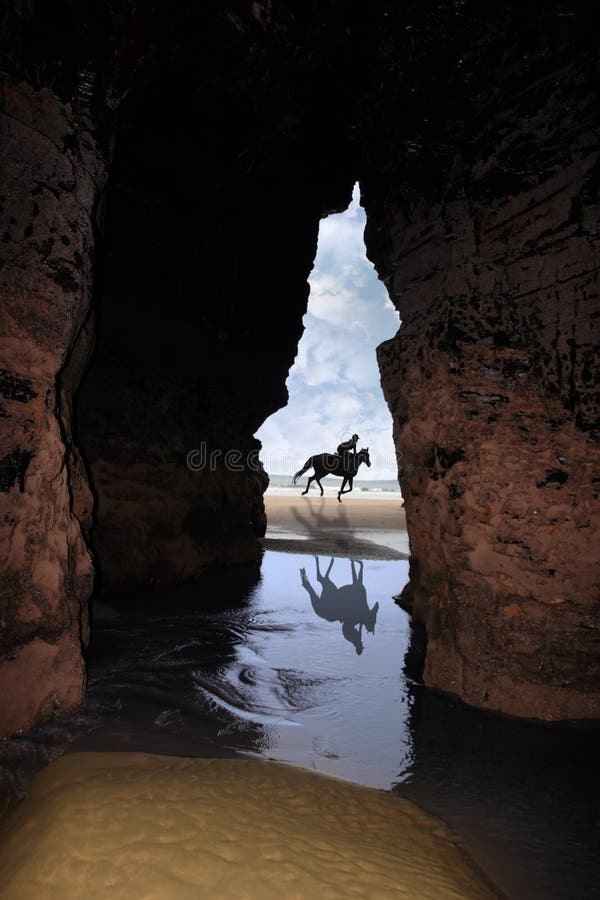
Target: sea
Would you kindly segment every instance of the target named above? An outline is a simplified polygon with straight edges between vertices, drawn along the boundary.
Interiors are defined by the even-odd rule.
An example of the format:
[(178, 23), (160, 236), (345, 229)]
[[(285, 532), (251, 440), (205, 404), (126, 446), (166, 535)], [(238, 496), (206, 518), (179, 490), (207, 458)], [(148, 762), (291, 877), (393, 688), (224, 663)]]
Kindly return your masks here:
[[(401, 499), (400, 485), (396, 479), (384, 480), (354, 479), (352, 497), (367, 499), (386, 499), (397, 500)], [(305, 489), (309, 473), (298, 478), (297, 484), (293, 484), (293, 475), (269, 474), (270, 483), (266, 495), (292, 496), (300, 493)], [(326, 495), (333, 495), (337, 493), (341, 485), (341, 480), (333, 476), (328, 476), (323, 479), (323, 485)], [(310, 495), (319, 496), (319, 487), (313, 482), (310, 489)]]

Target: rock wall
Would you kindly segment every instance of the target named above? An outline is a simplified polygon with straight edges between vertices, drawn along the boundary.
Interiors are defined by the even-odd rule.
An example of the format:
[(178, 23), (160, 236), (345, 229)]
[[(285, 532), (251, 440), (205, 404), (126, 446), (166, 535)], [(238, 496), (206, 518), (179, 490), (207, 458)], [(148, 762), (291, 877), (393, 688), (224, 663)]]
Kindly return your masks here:
[[(580, 45), (569, 50), (548, 37), (527, 55), (517, 41), (490, 77), (475, 49), (464, 61), (466, 76), (454, 89), (454, 111), (464, 103), (461, 121), (423, 106), (422, 116), (438, 134), (424, 153), (418, 132), (404, 141), (405, 176), (374, 177), (365, 185), (370, 247), (403, 320), (400, 332), (378, 350), (383, 386), (392, 415), (411, 546), (411, 583), (403, 599), (426, 625), (428, 639), (425, 675), (426, 684), (456, 694), (471, 704), (519, 716), (556, 719), (597, 717), (600, 713), (600, 619), (598, 475), (600, 460), (598, 425), (598, 341), (600, 110), (594, 85), (595, 57)], [(391, 163), (384, 158), (378, 171), (391, 172)], [(460, 143), (448, 139), (451, 132), (463, 134)], [(396, 152), (398, 146), (383, 146), (379, 153)]]
[(92, 516), (92, 501), (85, 473), (70, 430), (72, 396), (89, 352), (89, 325), (93, 256), (94, 207), (103, 179), (103, 164), (80, 110), (47, 89), (37, 91), (5, 76), (0, 84), (0, 142), (3, 148), (1, 197), (3, 225), (0, 278), (0, 486), (2, 505), (0, 548), (3, 570), (0, 585), (0, 737), (31, 726), (37, 719), (75, 707), (82, 699), (84, 676), (81, 648), (88, 638), (87, 601), (92, 590), (93, 570), (86, 539)]
[[(156, 0), (143, 8), (126, 0), (69, 6), (69, 19), (15, 0), (4, 15), (0, 46), (8, 71), (2, 86), (3, 170), (0, 484), (3, 506), (0, 540), (3, 559), (0, 684), (5, 703), (0, 733), (9, 733), (79, 701), (83, 683), (80, 649), (87, 632), (84, 604), (91, 588), (92, 566), (87, 543), (93, 504), (78, 445), (90, 464), (96, 500), (93, 543), (106, 588), (189, 578), (210, 564), (254, 558), (265, 523), (261, 495), (267, 480), (255, 462), (254, 430), (286, 401), (285, 380), (300, 338), (320, 215), (344, 208), (358, 176), (368, 216), (367, 247), (403, 318), (402, 330), (380, 350), (383, 385), (393, 414), (412, 551), (411, 603), (428, 631), (426, 682), (483, 707), (548, 719), (598, 715), (598, 596), (593, 571), (597, 514), (593, 327), (597, 317), (598, 122), (596, 52), (588, 7), (572, 1), (538, 12), (532, 4), (373, 4), (359, 10), (340, 3), (211, 2), (183, 6)], [(104, 254), (96, 268), (94, 316), (90, 313), (95, 228), (105, 219)], [(85, 383), (73, 400), (97, 333), (96, 349)]]
[[(78, 434), (91, 471), (98, 504), (93, 539), (104, 588), (117, 589), (156, 582), (169, 583), (198, 575), (212, 564), (258, 559), (266, 522), (262, 496), (268, 481), (258, 462), (259, 442), (252, 436), (268, 416), (287, 402), (285, 381), (300, 339), (321, 214), (348, 205), (353, 182), (347, 155), (334, 166), (331, 158), (349, 128), (343, 112), (352, 98), (347, 97), (333, 114), (324, 57), (306, 55), (307, 28), (283, 10), (257, 15), (258, 4), (241, 4), (235, 14), (221, 3), (195, 10), (182, 9), (161, 19), (161, 42), (155, 62), (160, 75), (133, 86), (121, 107), (107, 205), (105, 278), (100, 305), (97, 350), (78, 399)], [(325, 90), (321, 99), (314, 94), (319, 82)], [(196, 126), (202, 137), (191, 137)]]
[[(267, 415), (286, 402), (285, 379), (300, 337), (320, 214), (346, 205), (352, 183), (350, 154), (338, 151), (349, 135), (345, 102), (332, 109), (332, 84), (317, 75), (349, 52), (346, 36), (332, 56), (306, 52), (320, 25), (313, 18), (258, 2), (181, 8), (159, 1), (143, 8), (122, 0), (99, 6), (83, 1), (62, 14), (17, 0), (1, 13), (0, 47), (6, 72), (2, 87), (3, 161), (2, 182), (2, 428), (0, 443), (2, 504), (1, 737), (78, 703), (84, 683), (81, 649), (87, 638), (86, 602), (92, 587), (92, 564), (87, 539), (94, 504), (79, 451), (80, 437), (94, 474), (95, 563), (108, 587), (190, 578), (212, 563), (256, 558), (265, 522), (262, 495), (267, 477), (247, 464), (258, 448), (252, 435)], [(108, 206), (106, 250), (94, 270), (95, 316), (90, 314), (95, 225), (101, 231)], [(97, 355), (76, 408), (72, 401), (94, 341), (95, 317), (99, 322)], [(190, 471), (185, 460), (193, 449), (217, 459), (213, 470)], [(112, 159), (117, 119), (116, 151), (107, 204), (104, 194), (105, 166)], [(324, 85), (319, 102), (309, 102), (319, 82)]]

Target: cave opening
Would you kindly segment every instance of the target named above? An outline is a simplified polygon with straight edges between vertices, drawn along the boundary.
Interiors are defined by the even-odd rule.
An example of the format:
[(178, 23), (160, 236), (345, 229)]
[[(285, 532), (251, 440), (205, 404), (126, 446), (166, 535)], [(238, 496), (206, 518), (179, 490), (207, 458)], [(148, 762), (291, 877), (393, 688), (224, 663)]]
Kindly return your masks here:
[[(379, 723), (404, 746), (402, 790), (457, 825), (482, 861), (506, 840), (524, 856), (520, 874), (496, 857), (495, 876), (509, 893), (575, 896), (597, 885), (590, 847), (597, 821), (597, 722), (600, 716), (598, 632), (598, 254), (599, 180), (597, 51), (591, 4), (391, 4), (260, 2), (134, 5), (111, 0), (102, 16), (82, 1), (66, 20), (16, 0), (3, 18), (0, 122), (2, 129), (0, 303), (0, 546), (4, 568), (0, 582), (0, 735), (30, 758), (48, 759), (96, 715), (119, 718), (118, 691), (128, 694), (134, 723), (161, 753), (174, 735), (203, 744), (194, 711), (208, 708), (226, 745), (228, 716), (246, 710), (248, 749), (267, 734), (260, 717), (312, 715), (312, 697), (346, 687), (360, 722), (360, 695), (379, 645), (395, 670), (380, 693), (391, 702)], [(408, 560), (369, 556), (371, 537), (351, 529), (311, 541), (296, 528), (265, 535), (265, 473), (255, 465), (258, 429), (287, 402), (285, 382), (301, 338), (320, 220), (348, 207), (357, 178), (366, 212), (365, 245), (403, 325), (378, 347), (378, 364), (392, 423), (410, 544), (410, 579), (400, 607), (390, 602)], [(308, 753), (332, 771), (362, 745), (367, 770), (378, 771), (377, 751), (349, 736), (309, 742)], [(327, 669), (298, 680), (288, 657), (293, 612), (307, 659)], [(95, 581), (104, 598), (96, 607), (87, 701), (83, 712), (88, 603)], [(414, 640), (407, 653), (409, 622), (406, 608), (428, 636), (422, 685)], [(341, 591), (360, 607), (362, 620), (332, 619), (331, 601)], [(191, 450), (217, 461), (214, 466), (190, 466)], [(541, 852), (528, 853), (522, 834), (539, 836)], [(128, 601), (119, 614), (104, 600), (119, 593)], [(354, 667), (333, 677), (334, 655)], [(334, 654), (320, 641), (325, 634), (338, 638)], [(486, 816), (468, 813), (484, 799)], [(231, 619), (218, 606), (227, 597)]]
[[(365, 255), (363, 233), (366, 222), (357, 184), (343, 172), (335, 183), (326, 170), (320, 183), (311, 168), (293, 203), (280, 207), (277, 171), (259, 191), (243, 165), (243, 193), (217, 148), (206, 145), (196, 181), (191, 186), (180, 165), (188, 132), (178, 133), (172, 120), (157, 124), (152, 114), (158, 100), (153, 86), (149, 96), (134, 94), (122, 113), (108, 185), (96, 304), (86, 328), (95, 332), (95, 347), (75, 400), (76, 443), (87, 465), (95, 500), (91, 539), (96, 568), (86, 706), (101, 722), (92, 737), (76, 741), (76, 749), (137, 749), (184, 754), (218, 752), (240, 746), (385, 787), (410, 761), (407, 684), (401, 665), (410, 641), (409, 618), (391, 599), (408, 579), (408, 542), (402, 515), (390, 416), (381, 392), (375, 348), (398, 330), (398, 315)], [(377, 481), (393, 485), (365, 522), (350, 522), (332, 497), (335, 520), (329, 535), (300, 533), (300, 516), (293, 527), (277, 528), (277, 509), (267, 511), (272, 527), (260, 545), (265, 472), (248, 464), (258, 456), (257, 428), (287, 399), (285, 379), (297, 353), (304, 357), (305, 407), (299, 412), (298, 435), (304, 440), (339, 442), (355, 429), (370, 446)], [(326, 690), (311, 685), (320, 679), (349, 686), (338, 698), (343, 725), (334, 735)], [(369, 709), (371, 741), (357, 742), (354, 709), (359, 702)], [(287, 740), (305, 711), (297, 698), (314, 693), (304, 741)], [(384, 727), (379, 742), (390, 747), (376, 767), (369, 762), (379, 720)], [(307, 305), (314, 327), (298, 351)], [(362, 692), (352, 688), (353, 665), (363, 665)], [(330, 662), (330, 672), (313, 672), (313, 655)], [(322, 403), (331, 403), (331, 433), (326, 433)], [(322, 559), (323, 573), (314, 574), (315, 556)], [(241, 454), (242, 465), (230, 464), (232, 451)], [(287, 645), (285, 671), (276, 665)], [(401, 703), (405, 712), (399, 718), (390, 712)], [(333, 599), (339, 591), (352, 611)], [(268, 472), (270, 452), (260, 454)], [(294, 650), (287, 630), (297, 632)], [(380, 710), (368, 699), (378, 694)]]
[[(262, 443), (261, 458), (273, 486), (283, 487), (313, 453), (335, 452), (336, 446), (358, 432), (361, 446), (368, 446), (371, 465), (360, 470), (354, 496), (360, 496), (360, 491), (399, 492), (397, 457), (392, 436), (392, 420), (381, 389), (375, 347), (396, 334), (400, 323), (398, 313), (367, 257), (363, 237), (367, 217), (360, 205), (360, 188), (356, 182), (348, 209), (323, 218), (320, 223), (316, 258), (308, 280), (310, 292), (297, 354), (286, 382), (288, 400), (286, 405), (267, 419), (255, 435)], [(326, 479), (323, 484), (332, 489), (339, 480)]]

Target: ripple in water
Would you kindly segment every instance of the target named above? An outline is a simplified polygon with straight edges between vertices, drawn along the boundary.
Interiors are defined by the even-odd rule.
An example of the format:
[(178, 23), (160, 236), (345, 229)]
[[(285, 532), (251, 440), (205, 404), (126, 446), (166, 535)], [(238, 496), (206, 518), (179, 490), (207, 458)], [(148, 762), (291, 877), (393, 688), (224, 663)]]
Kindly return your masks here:
[(525, 900), (592, 897), (600, 880), (597, 856), (600, 798), (597, 758), (600, 751), (598, 732), (548, 728), (483, 714), (423, 688), (418, 679), (418, 633), (394, 600), (408, 577), (406, 561), (318, 560), (306, 555), (266, 552), (259, 580), (232, 591), (224, 579), (194, 587), (131, 599), (127, 611), (102, 607), (96, 618), (90, 652), (87, 710), (69, 727), (80, 734), (72, 749), (137, 750), (186, 756), (217, 756), (243, 752), (271, 757), (377, 788), (395, 789), (451, 823), (478, 859), (509, 896)]

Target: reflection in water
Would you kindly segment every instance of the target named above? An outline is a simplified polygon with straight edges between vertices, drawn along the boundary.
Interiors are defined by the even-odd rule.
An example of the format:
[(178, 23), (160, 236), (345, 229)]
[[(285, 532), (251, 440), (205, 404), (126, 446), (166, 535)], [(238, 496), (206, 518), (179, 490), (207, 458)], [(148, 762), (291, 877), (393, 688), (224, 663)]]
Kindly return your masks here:
[(363, 561), (358, 561), (359, 573), (357, 577), (355, 566), (357, 561), (351, 560), (352, 583), (337, 588), (329, 576), (334, 563), (333, 557), (324, 576), (320, 573), (319, 558), (315, 556), (316, 568), (316, 577), (321, 587), (320, 596), (316, 593), (306, 575), (305, 568), (300, 569), (301, 583), (310, 596), (312, 607), (317, 615), (329, 622), (340, 622), (342, 626), (342, 635), (352, 644), (359, 655), (363, 652), (362, 631), (363, 625), (368, 633), (373, 634), (379, 606), (378, 602), (370, 609), (367, 603), (366, 590), (363, 584)]
[[(219, 739), (232, 746), (244, 746), (279, 760), (293, 762), (329, 774), (381, 788), (390, 788), (400, 771), (406, 770), (411, 758), (406, 681), (402, 672), (402, 660), (407, 649), (409, 632), (408, 615), (393, 602), (393, 593), (408, 575), (406, 562), (371, 561), (351, 564), (348, 560), (332, 560), (324, 572), (312, 557), (267, 552), (263, 564), (263, 579), (248, 602), (247, 614), (230, 662), (211, 675), (197, 671), (194, 676), (199, 695), (223, 721)], [(360, 639), (360, 622), (373, 633), (377, 616), (377, 634), (372, 637), (378, 653), (357, 655), (351, 632)], [(334, 568), (349, 568), (353, 583), (337, 587), (332, 578)], [(298, 566), (317, 572), (314, 581), (320, 592), (315, 592), (307, 577), (298, 578)], [(350, 642), (340, 641), (330, 622), (340, 621)], [(367, 604), (363, 581), (369, 582), (372, 607)], [(253, 748), (247, 738), (250, 725), (253, 729)], [(311, 604), (307, 603), (306, 593), (311, 593)]]
[[(399, 791), (446, 820), (464, 837), (478, 859), (510, 896), (524, 900), (591, 897), (600, 880), (597, 858), (599, 797), (598, 733), (549, 728), (487, 715), (423, 688), (419, 681), (420, 654), (414, 652), (419, 631), (392, 599), (407, 579), (407, 562), (366, 560), (363, 564), (337, 558), (325, 566), (308, 555), (267, 552), (259, 574), (255, 569), (230, 571), (200, 585), (127, 597), (127, 607), (97, 606), (88, 663), (88, 697), (85, 711), (59, 727), (74, 740), (72, 750), (141, 750), (185, 756), (230, 756), (240, 752), (264, 755), (371, 786)], [(6, 744), (3, 753), (39, 758), (61, 742), (57, 724)], [(365, 644), (365, 653), (357, 654), (355, 641), (342, 640), (332, 622), (347, 623)]]
[[(316, 617), (298, 573), (299, 567), (315, 571), (315, 557), (266, 552), (259, 581), (248, 585), (245, 593), (229, 590), (226, 605), (214, 603), (223, 593), (217, 585), (158, 592), (151, 606), (144, 597), (128, 598), (128, 608), (97, 607), (88, 663), (87, 709), (92, 731), (75, 742), (72, 749), (135, 750), (182, 755), (229, 755), (240, 751), (260, 754), (375, 787), (389, 789), (411, 763), (411, 743), (408, 723), (409, 693), (402, 666), (409, 639), (409, 617), (392, 599), (407, 577), (406, 561), (350, 562), (346, 559), (332, 560), (313, 580), (330, 614)], [(330, 576), (346, 570), (353, 583), (337, 586)], [(330, 621), (340, 621), (347, 640), (340, 640)], [(370, 652), (355, 652), (367, 632)], [(369, 605), (363, 584), (369, 584)]]

